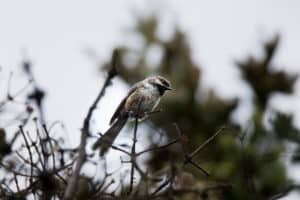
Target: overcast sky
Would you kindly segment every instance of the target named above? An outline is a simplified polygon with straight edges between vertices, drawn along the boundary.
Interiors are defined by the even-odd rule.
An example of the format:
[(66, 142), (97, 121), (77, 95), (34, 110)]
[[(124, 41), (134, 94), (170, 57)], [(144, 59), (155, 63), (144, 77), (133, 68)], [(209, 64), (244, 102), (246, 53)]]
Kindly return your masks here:
[[(22, 1), (12, 0), (8, 1), (0, 1), (0, 49), (1, 83), (7, 78), (10, 71), (15, 71), (14, 84), (20, 86), (24, 83), (19, 79), (22, 75), (18, 69), (25, 53), (34, 63), (34, 72), (37, 80), (48, 93), (45, 104), (47, 121), (62, 120), (66, 125), (74, 140), (70, 142), (76, 144), (79, 138), (79, 129), (86, 111), (102, 85), (103, 80), (98, 71), (97, 64), (107, 60), (113, 47), (128, 41), (129, 36), (125, 33), (127, 28), (134, 24), (133, 12), (137, 11), (144, 14), (150, 13), (154, 10), (158, 11), (162, 17), (161, 28), (159, 34), (167, 39), (175, 22), (186, 32), (193, 49), (193, 59), (203, 67), (204, 75), (203, 85), (215, 88), (221, 96), (227, 97), (238, 96), (245, 100), (251, 95), (249, 91), (238, 78), (239, 74), (234, 65), (235, 60), (242, 59), (251, 54), (261, 56), (261, 43), (276, 33), (281, 33), (282, 41), (274, 63), (277, 68), (288, 70), (292, 73), (300, 72), (300, 28), (299, 24), (300, 16), (300, 2), (296, 0), (255, 0), (241, 1), (237, 0), (223, 1), (212, 0), (202, 1), (197, 0), (183, 1), (176, 0), (158, 1), (125, 0), (96, 1), (55, 0), (49, 1), (32, 0)], [(101, 103), (95, 115), (96, 127), (103, 132), (108, 126), (108, 118), (128, 88), (118, 78), (115, 82), (116, 87), (110, 88), (105, 99)], [(296, 123), (300, 125), (300, 86), (298, 82), (296, 89), (297, 93), (293, 98), (279, 97), (272, 103), (278, 108), (296, 113)], [(93, 48), (97, 55), (97, 60), (93, 60), (84, 53), (86, 48)], [(249, 110), (245, 109), (240, 111), (239, 115), (246, 115)]]

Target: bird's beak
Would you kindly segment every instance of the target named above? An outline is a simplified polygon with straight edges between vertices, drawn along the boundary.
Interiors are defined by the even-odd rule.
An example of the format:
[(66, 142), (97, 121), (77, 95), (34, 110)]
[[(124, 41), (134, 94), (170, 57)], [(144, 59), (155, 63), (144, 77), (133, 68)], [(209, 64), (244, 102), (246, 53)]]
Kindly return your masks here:
[(167, 86), (165, 86), (163, 87), (167, 90), (172, 90), (172, 88)]

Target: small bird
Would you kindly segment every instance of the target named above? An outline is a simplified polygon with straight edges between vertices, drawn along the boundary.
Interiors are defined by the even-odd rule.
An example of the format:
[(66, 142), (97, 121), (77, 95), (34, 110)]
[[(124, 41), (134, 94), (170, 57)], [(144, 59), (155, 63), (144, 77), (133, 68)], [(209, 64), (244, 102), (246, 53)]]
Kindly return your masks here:
[(100, 148), (100, 155), (103, 156), (108, 150), (111, 146), (121, 130), (129, 119), (133, 119), (137, 118), (141, 120), (147, 117), (147, 113), (149, 113), (155, 109), (159, 102), (161, 98), (167, 90), (172, 90), (170, 83), (168, 80), (161, 76), (153, 76), (145, 79), (137, 83), (132, 87), (127, 95), (121, 102), (117, 108), (110, 121), (111, 127), (95, 142), (93, 146), (93, 150)]

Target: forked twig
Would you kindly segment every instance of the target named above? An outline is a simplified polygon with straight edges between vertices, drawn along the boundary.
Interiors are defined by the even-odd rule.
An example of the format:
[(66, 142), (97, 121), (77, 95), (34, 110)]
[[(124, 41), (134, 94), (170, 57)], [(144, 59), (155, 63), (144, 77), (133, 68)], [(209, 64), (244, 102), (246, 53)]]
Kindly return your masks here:
[[(188, 153), (186, 149), (184, 144), (182, 142), (181, 144), (184, 155), (184, 159), (183, 165), (190, 164), (201, 171), (201, 172), (207, 176), (210, 176), (209, 172), (207, 172), (207, 171), (192, 160), (196, 155), (200, 152), (209, 144), (225, 129), (225, 127), (221, 127), (216, 133), (209, 138), (197, 148), (191, 153)], [(184, 138), (184, 136), (176, 123), (175, 122), (175, 127), (180, 138)]]

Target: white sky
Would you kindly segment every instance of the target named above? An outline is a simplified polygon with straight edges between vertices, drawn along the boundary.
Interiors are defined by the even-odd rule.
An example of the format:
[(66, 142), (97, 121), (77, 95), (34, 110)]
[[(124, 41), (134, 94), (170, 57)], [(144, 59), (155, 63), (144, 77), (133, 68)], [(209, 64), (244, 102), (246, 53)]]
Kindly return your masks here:
[[(204, 85), (215, 88), (223, 97), (238, 96), (245, 100), (249, 95), (249, 91), (238, 78), (239, 73), (234, 66), (234, 61), (250, 54), (261, 56), (261, 43), (278, 31), (282, 36), (282, 42), (274, 63), (277, 67), (289, 70), (293, 73), (300, 72), (300, 39), (299, 13), (300, 2), (296, 0), (255, 0), (241, 1), (237, 0), (221, 1), (214, 0), (206, 1), (194, 0), (186, 1), (172, 0), (162, 1), (121, 0), (99, 1), (94, 0), (86, 1), (67, 0), (63, 1), (57, 0), (47, 1), (33, 0), (21, 1), (11, 0), (9, 1), (0, 1), (0, 64), (2, 68), (0, 76), (0, 84), (7, 78), (10, 71), (15, 71), (15, 84), (20, 86), (24, 83), (16, 79), (22, 75), (16, 69), (21, 61), (25, 51), (33, 61), (35, 75), (42, 87), (47, 90), (46, 109), (46, 116), (49, 122), (59, 119), (66, 123), (70, 135), (72, 144), (77, 144), (79, 137), (79, 129), (88, 108), (102, 85), (103, 80), (99, 75), (96, 63), (83, 53), (84, 49), (90, 47), (94, 49), (98, 56), (98, 63), (109, 59), (112, 48), (118, 44), (127, 42), (128, 36), (125, 32), (126, 28), (134, 23), (132, 10), (138, 10), (142, 13), (149, 13), (149, 6), (162, 12), (163, 21), (161, 33), (163, 37), (167, 37), (169, 28), (176, 22), (188, 35), (193, 49), (193, 59), (202, 66), (204, 73)], [(110, 88), (105, 99), (101, 103), (95, 117), (97, 127), (102, 131), (108, 127), (108, 118), (117, 104), (127, 91), (127, 86), (116, 80), (117, 87)], [(296, 123), (299, 124), (300, 118), (299, 84), (297, 84), (297, 94), (294, 98), (278, 97), (272, 102), (272, 106), (296, 113)], [(248, 110), (241, 110), (238, 116), (247, 114)]]

